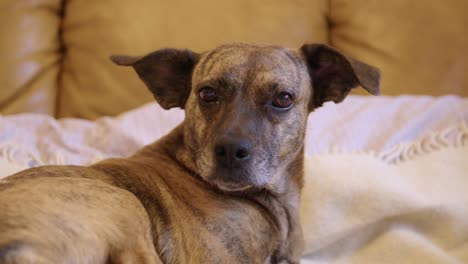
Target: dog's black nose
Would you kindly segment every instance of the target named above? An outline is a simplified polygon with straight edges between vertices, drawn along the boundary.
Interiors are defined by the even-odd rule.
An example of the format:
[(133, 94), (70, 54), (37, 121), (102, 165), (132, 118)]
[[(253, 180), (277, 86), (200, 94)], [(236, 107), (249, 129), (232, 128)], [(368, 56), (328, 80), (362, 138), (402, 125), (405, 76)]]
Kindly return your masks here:
[(242, 166), (242, 164), (249, 160), (250, 157), (251, 145), (247, 139), (241, 138), (235, 138), (231, 137), (229, 138), (223, 138), (218, 141), (214, 148), (214, 153), (217, 160), (220, 165), (226, 168), (238, 168)]

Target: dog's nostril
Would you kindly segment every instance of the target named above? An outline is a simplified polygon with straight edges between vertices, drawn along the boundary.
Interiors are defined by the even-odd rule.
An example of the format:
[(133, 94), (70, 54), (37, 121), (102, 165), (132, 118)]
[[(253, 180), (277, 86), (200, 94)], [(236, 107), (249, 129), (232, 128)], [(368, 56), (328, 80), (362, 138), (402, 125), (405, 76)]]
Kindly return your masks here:
[(218, 156), (225, 156), (226, 152), (225, 148), (222, 146), (216, 146), (214, 152), (215, 150), (215, 155)]
[(238, 149), (235, 154), (236, 158), (240, 159), (244, 159), (248, 157), (249, 155), (249, 153), (247, 149), (243, 148), (239, 149)]
[(229, 138), (221, 140), (214, 146), (213, 151), (214, 158), (216, 159), (217, 164), (225, 168), (239, 168), (249, 160), (250, 156), (250, 143), (245, 140), (241, 140), (234, 138), (235, 139)]

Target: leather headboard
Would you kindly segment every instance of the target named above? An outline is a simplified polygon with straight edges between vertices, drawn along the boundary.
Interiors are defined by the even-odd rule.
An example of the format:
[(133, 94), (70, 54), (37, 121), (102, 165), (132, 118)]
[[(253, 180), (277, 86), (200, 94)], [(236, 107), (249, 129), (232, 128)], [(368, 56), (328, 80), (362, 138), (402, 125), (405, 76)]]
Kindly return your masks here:
[(306, 42), (330, 43), (348, 55), (382, 68), (382, 95), (411, 94), (441, 95), (451, 93), (468, 96), (468, 1), (464, 0), (390, 1), (368, 0), (326, 0), (266, 1), (236, 0), (220, 1), (212, 0), (200, 1), (180, 0), (176, 1), (148, 0), (131, 1), (115, 0), (84, 1), (80, 0), (45, 0), (27, 1), (6, 0), (1, 3), (0, 30), (3, 39), (0, 43), (0, 114), (8, 114), (27, 111), (45, 113), (59, 117), (73, 116), (93, 119), (103, 115), (114, 115), (153, 100), (151, 95), (130, 68), (117, 67), (110, 62), (109, 55), (116, 54), (143, 55), (156, 49), (168, 47), (189, 48), (199, 52), (209, 49), (221, 43), (241, 41), (271, 43), (292, 47), (299, 47)]
[(227, 1), (208, 0), (204, 1), (179, 1), (145, 0), (135, 1), (113, 0), (85, 1), (76, 0), (68, 2), (64, 24), (64, 40), (67, 50), (64, 61), (63, 75), (59, 84), (61, 90), (58, 112), (58, 116), (75, 116), (92, 118), (105, 114), (115, 114), (153, 100), (152, 96), (130, 68), (117, 67), (109, 61), (109, 55), (118, 54), (143, 55), (156, 49), (170, 47), (189, 48), (195, 51), (204, 51), (222, 43), (237, 41), (276, 43), (282, 45), (297, 47), (307, 41), (327, 42), (326, 21), (326, 6), (324, 0), (274, 1), (231, 0)]
[(433, 95), (456, 94), (468, 96), (468, 0), (423, 0), (419, 1), (403, 0), (382, 1), (376, 0), (330, 0), (330, 43), (347, 54), (365, 61), (380, 68), (382, 72), (381, 92), (386, 95), (413, 94), (424, 94)]

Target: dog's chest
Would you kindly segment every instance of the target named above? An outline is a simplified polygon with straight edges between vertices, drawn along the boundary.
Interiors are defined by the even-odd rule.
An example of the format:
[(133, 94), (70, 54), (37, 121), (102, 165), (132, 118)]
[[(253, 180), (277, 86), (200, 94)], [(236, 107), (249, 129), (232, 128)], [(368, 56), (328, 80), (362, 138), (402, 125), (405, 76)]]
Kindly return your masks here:
[(202, 203), (191, 204), (186, 202), (178, 203), (176, 209), (168, 213), (165, 226), (158, 230), (158, 239), (157, 250), (163, 260), (167, 263), (262, 263), (272, 255), (277, 246), (278, 234), (268, 215), (260, 209), (248, 202), (238, 200), (220, 199), (212, 196), (211, 200), (206, 200)]

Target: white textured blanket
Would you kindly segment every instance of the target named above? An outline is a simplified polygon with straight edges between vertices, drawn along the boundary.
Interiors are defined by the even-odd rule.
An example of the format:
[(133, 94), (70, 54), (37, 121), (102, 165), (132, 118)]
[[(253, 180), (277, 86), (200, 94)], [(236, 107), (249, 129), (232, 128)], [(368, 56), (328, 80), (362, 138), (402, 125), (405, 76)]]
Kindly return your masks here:
[(354, 154), (342, 154), (315, 155), (306, 161), (306, 180), (301, 211), (306, 243), (306, 252), (305, 263), (323, 264), (327, 263), (392, 264), (405, 264), (428, 263), (455, 264), (468, 263), (468, 129), (463, 125), (409, 144), (401, 145), (386, 155)]
[[(468, 99), (451, 96), (437, 98), (404, 96), (396, 98), (386, 97), (375, 98), (351, 96), (346, 102), (338, 105), (328, 104), (310, 116), (306, 145), (306, 183), (303, 195), (302, 219), (306, 242), (305, 263), (468, 263), (468, 128)], [(183, 119), (182, 112), (175, 110), (163, 111), (155, 104), (150, 104), (115, 118), (103, 118), (93, 122), (75, 119), (55, 120), (47, 116), (27, 114), (11, 116), (0, 116), (0, 178), (20, 169), (45, 164), (87, 164), (109, 156), (126, 156), (164, 134)]]

